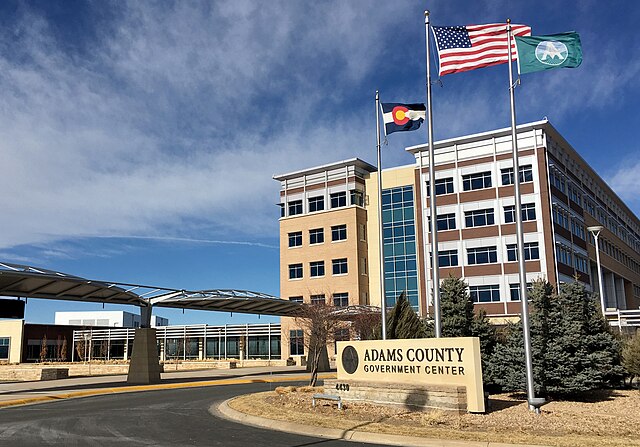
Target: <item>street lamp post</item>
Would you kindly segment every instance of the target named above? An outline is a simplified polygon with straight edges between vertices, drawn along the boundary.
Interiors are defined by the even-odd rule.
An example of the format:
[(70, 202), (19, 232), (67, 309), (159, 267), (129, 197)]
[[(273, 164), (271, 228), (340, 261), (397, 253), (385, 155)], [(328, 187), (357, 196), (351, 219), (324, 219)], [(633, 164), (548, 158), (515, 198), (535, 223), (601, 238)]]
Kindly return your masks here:
[(606, 308), (604, 293), (602, 269), (600, 259), (599, 246), (598, 239), (599, 235), (603, 229), (603, 226), (591, 226), (586, 228), (593, 236), (595, 241), (596, 257), (598, 273), (598, 278), (600, 299), (602, 312), (603, 317), (606, 318), (605, 314)]

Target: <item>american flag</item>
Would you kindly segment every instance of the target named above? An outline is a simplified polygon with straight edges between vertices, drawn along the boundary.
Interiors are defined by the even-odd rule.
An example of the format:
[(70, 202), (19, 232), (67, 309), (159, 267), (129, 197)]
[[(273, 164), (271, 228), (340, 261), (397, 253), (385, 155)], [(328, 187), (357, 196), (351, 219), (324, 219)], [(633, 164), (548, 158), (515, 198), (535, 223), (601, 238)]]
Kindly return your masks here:
[[(432, 27), (439, 57), (439, 75), (461, 72), (508, 62), (507, 32), (505, 23), (496, 23), (496, 24)], [(531, 27), (524, 25), (512, 24), (512, 36), (527, 36), (531, 36)], [(512, 60), (517, 60), (515, 41), (512, 37)]]

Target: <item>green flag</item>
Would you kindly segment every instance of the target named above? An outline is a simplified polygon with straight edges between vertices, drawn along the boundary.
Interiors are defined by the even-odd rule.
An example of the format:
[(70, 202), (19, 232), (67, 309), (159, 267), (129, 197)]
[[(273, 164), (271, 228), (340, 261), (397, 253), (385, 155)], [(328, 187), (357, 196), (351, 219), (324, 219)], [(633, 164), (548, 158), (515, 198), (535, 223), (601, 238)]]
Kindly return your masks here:
[(582, 52), (580, 38), (576, 32), (568, 32), (552, 35), (523, 37), (515, 36), (517, 51), (518, 70), (519, 74), (527, 73), (556, 68), (574, 68), (579, 66), (582, 61)]

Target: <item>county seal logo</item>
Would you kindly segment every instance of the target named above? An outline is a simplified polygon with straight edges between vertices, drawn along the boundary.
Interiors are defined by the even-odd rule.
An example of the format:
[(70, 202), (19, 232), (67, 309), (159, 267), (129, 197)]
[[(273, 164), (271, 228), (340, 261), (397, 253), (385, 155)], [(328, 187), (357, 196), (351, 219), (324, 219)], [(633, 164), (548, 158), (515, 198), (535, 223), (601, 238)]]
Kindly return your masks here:
[(349, 345), (345, 347), (342, 353), (342, 364), (345, 371), (349, 374), (353, 374), (357, 370), (359, 363), (358, 353), (354, 347)]
[(541, 63), (546, 65), (557, 66), (562, 65), (568, 57), (568, 48), (564, 43), (557, 41), (543, 41), (536, 46), (535, 53), (536, 59)]

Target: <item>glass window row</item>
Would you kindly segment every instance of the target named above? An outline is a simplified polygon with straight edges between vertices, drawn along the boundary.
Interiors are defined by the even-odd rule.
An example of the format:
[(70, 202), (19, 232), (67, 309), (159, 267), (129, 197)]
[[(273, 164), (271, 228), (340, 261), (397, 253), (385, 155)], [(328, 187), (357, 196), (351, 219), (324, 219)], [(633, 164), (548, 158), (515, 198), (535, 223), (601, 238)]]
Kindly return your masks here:
[[(333, 293), (331, 297), (333, 306), (336, 307), (347, 307), (349, 304), (349, 292), (339, 292), (337, 293)], [(325, 294), (312, 294), (309, 298), (310, 304), (327, 304)], [(304, 302), (303, 296), (290, 296), (289, 301), (300, 303)]]
[[(486, 246), (488, 247), (467, 248), (467, 265), (472, 265), (494, 263), (498, 263), (497, 246)], [(438, 250), (438, 263), (439, 267), (452, 267), (459, 266), (458, 250)], [(540, 259), (539, 246), (538, 242), (524, 242), (524, 250), (525, 260), (535, 260)], [(512, 262), (517, 261), (517, 244), (506, 244), (507, 262)]]
[[(463, 191), (468, 191), (492, 187), (492, 175), (490, 170), (485, 172), (462, 175), (462, 183)], [(436, 195), (451, 194), (455, 192), (454, 185), (454, 177), (435, 179), (435, 191)], [(533, 182), (533, 174), (532, 165), (528, 164), (519, 167), (519, 179), (520, 183)], [(504, 186), (514, 184), (513, 167), (501, 169), (501, 184)], [(426, 195), (430, 197), (430, 182), (426, 181), (427, 190)]]
[[(364, 192), (359, 190), (353, 190), (337, 192), (329, 194), (329, 200), (330, 208), (333, 209), (347, 206), (347, 198), (348, 196), (350, 205), (364, 206)], [(303, 199), (289, 201), (285, 204), (281, 202), (280, 206), (281, 210), (280, 217), (300, 215), (304, 213), (303, 204)], [(316, 212), (325, 210), (325, 195), (320, 195), (307, 198), (308, 208), (308, 212)]]
[[(491, 225), (495, 225), (494, 208), (468, 211), (464, 212), (466, 228), (471, 228)], [(437, 227), (438, 231), (456, 230), (456, 218), (455, 213), (448, 213), (437, 215)], [(521, 214), (523, 221), (532, 221), (536, 219), (535, 203), (528, 203), (521, 206), (522, 211)], [(511, 223), (515, 222), (515, 205), (504, 206), (504, 220), (505, 224)], [(430, 230), (431, 220), (429, 217), (429, 228)]]
[[(346, 240), (347, 238), (347, 225), (345, 224), (331, 226), (331, 238), (332, 242)], [(309, 229), (309, 244), (311, 245), (324, 243), (324, 228)], [(303, 245), (303, 235), (302, 231), (288, 232), (288, 248), (298, 247)]]
[[(347, 258), (332, 259), (332, 275), (343, 275), (348, 273), (348, 263)], [(325, 275), (325, 261), (313, 261), (309, 263), (309, 269), (310, 277), (321, 277)], [(302, 263), (288, 264), (289, 279), (300, 279), (304, 277), (303, 267)]]

